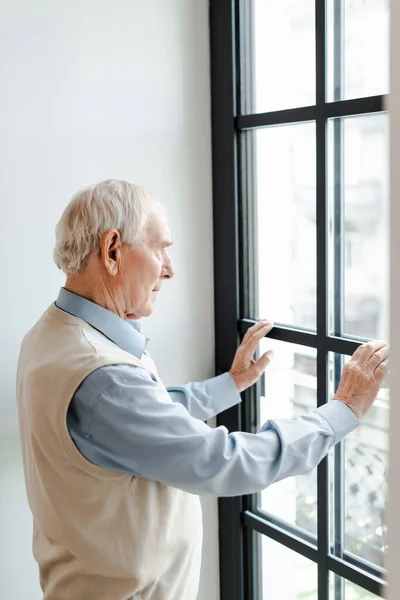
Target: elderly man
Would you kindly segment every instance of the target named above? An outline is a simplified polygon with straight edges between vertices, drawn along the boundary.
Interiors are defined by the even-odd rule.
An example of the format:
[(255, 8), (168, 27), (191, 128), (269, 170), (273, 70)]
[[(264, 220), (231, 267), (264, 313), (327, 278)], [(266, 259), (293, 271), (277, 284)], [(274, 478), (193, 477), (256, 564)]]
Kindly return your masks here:
[(34, 518), (34, 554), (40, 568), (40, 578), (45, 600), (195, 600), (197, 594), (202, 540), (202, 518), (198, 494), (225, 496), (254, 493), (283, 478), (312, 470), (332, 446), (355, 428), (374, 401), (387, 370), (388, 346), (379, 341), (360, 346), (346, 367), (334, 399), (325, 406), (296, 419), (267, 421), (256, 434), (209, 428), (203, 421), (241, 401), (239, 393), (256, 382), (269, 363), (270, 352), (255, 361), (253, 355), (259, 342), (272, 328), (272, 322), (261, 321), (248, 330), (235, 356), (230, 372), (206, 381), (166, 389), (149, 354), (138, 320), (151, 314), (164, 281), (175, 275), (168, 251), (171, 241), (167, 221), (161, 205), (144, 190), (126, 181), (108, 180), (78, 192), (64, 211), (56, 231), (55, 263), (68, 277), (58, 297), (24, 338), (18, 366), (18, 399), (21, 439), (28, 499)]

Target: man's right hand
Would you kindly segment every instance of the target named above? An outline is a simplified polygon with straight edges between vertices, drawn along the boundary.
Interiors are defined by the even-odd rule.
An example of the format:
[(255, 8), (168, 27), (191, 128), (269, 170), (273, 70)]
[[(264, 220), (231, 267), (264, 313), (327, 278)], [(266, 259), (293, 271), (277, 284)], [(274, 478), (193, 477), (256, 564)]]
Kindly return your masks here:
[(384, 341), (380, 340), (376, 340), (360, 346), (355, 352), (348, 363), (344, 367), (337, 391), (333, 399), (343, 401), (356, 415), (360, 419), (366, 414), (371, 407), (379, 391), (381, 385), (388, 372), (389, 357), (389, 345)]

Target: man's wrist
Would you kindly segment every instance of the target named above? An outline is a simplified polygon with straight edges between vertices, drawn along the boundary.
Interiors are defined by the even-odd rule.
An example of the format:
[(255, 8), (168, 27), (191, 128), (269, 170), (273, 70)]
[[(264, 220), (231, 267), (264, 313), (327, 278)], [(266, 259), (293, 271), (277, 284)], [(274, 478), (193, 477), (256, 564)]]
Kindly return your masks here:
[(216, 411), (215, 409), (216, 414), (233, 406), (241, 402), (241, 397), (235, 382), (229, 372), (225, 372), (225, 373), (205, 381), (209, 393), (213, 401)]
[(332, 399), (332, 400), (336, 400), (341, 402), (347, 406), (359, 420), (363, 417), (361, 411), (357, 410), (357, 408), (353, 406), (339, 395), (335, 394)]
[(242, 377), (239, 375), (232, 372), (232, 370), (229, 370), (229, 374), (233, 380), (237, 388), (239, 393), (243, 392), (246, 388), (247, 387), (244, 382)]
[(332, 398), (331, 401), (323, 405), (316, 410), (325, 420), (329, 425), (334, 435), (334, 443), (336, 443), (356, 428), (360, 422), (358, 418), (350, 408), (345, 403), (338, 399)]

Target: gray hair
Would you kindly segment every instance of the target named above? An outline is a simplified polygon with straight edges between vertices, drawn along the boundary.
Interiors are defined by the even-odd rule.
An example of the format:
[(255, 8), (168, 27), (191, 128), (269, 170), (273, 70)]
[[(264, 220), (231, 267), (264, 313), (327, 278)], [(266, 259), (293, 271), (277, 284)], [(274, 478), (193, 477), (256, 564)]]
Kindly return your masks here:
[(93, 252), (98, 253), (103, 234), (110, 229), (115, 229), (119, 231), (123, 243), (133, 244), (140, 239), (146, 227), (151, 210), (155, 202), (154, 197), (146, 190), (127, 181), (110, 179), (84, 188), (75, 194), (64, 211), (56, 227), (56, 242), (53, 255), (54, 261), (59, 269), (66, 274), (82, 272), (87, 265), (90, 256)]

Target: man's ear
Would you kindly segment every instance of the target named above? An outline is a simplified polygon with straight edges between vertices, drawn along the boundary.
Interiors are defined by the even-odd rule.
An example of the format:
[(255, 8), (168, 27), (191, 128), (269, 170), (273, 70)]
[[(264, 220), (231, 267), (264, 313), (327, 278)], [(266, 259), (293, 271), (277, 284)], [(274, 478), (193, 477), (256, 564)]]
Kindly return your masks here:
[(109, 274), (113, 276), (117, 275), (120, 270), (122, 258), (122, 243), (119, 231), (114, 229), (110, 229), (105, 232), (101, 241), (101, 248), (100, 257), (103, 264)]

